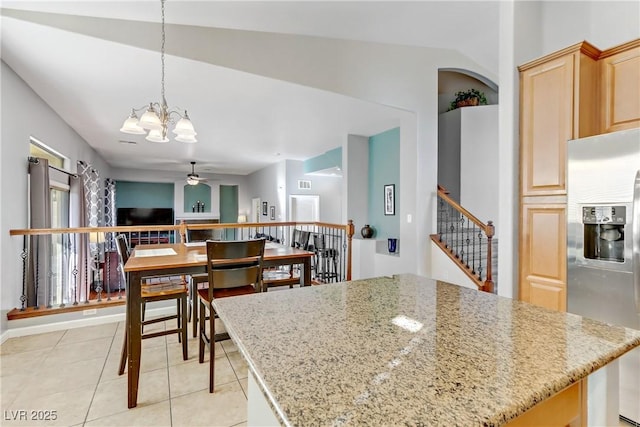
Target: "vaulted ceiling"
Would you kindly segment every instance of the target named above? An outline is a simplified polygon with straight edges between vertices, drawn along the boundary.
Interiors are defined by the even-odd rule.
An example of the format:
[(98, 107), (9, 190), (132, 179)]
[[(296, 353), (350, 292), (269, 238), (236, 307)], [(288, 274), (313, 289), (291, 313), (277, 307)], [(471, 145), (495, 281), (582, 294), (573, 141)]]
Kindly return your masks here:
[[(160, 99), (160, 1), (2, 1), (1, 58), (22, 78), (113, 167), (158, 170), (190, 170), (189, 160), (198, 160), (200, 171), (220, 173), (246, 174), (283, 159), (303, 160), (321, 154), (342, 144), (347, 134), (372, 135), (398, 125), (400, 116), (406, 112), (370, 102), (168, 54), (166, 58), (166, 97), (169, 105), (187, 109), (198, 133), (196, 145), (173, 142), (160, 145), (145, 141), (143, 136), (123, 134), (118, 130), (132, 108)], [(456, 49), (487, 69), (496, 72), (498, 60), (498, 2), (472, 1), (376, 2), (314, 2), (192, 1), (170, 0), (166, 3), (167, 47), (172, 45), (170, 24), (300, 35), (424, 47)], [(208, 43), (194, 38), (190, 43)]]

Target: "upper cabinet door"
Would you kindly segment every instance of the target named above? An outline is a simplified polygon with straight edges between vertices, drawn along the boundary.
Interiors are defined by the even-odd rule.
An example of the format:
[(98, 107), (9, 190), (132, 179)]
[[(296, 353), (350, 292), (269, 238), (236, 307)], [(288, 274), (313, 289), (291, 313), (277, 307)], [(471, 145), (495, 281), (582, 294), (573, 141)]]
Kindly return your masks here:
[(601, 61), (603, 109), (602, 113), (603, 121), (603, 133), (613, 132), (625, 129), (640, 127), (640, 39), (603, 53), (603, 57)]
[(521, 186), (522, 196), (566, 194), (565, 175), (566, 141), (573, 138), (573, 111), (575, 58), (573, 53), (525, 70), (521, 74)]

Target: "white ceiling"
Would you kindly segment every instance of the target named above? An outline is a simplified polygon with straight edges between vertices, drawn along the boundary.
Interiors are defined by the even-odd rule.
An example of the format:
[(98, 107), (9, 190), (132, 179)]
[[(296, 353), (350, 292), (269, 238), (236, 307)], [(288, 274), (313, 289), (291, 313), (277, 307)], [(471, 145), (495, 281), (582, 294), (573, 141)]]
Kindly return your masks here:
[[(1, 44), (2, 59), (16, 72), (113, 167), (159, 170), (190, 170), (189, 160), (198, 160), (197, 172), (246, 174), (283, 159), (304, 160), (340, 146), (348, 134), (372, 135), (398, 125), (403, 111), (315, 89), (215, 66), (210, 64), (166, 55), (166, 97), (169, 105), (187, 109), (198, 133), (198, 144), (169, 143), (160, 145), (145, 141), (142, 136), (124, 134), (118, 131), (130, 109), (160, 99), (160, 56), (158, 52), (55, 27), (54, 14), (62, 14), (66, 23), (81, 23), (90, 17), (152, 22), (160, 22), (160, 1), (90, 1), (60, 2), (2, 1)], [(473, 1), (371, 2), (269, 2), (168, 0), (166, 4), (166, 23), (306, 35), (407, 45), (458, 49), (489, 70), (496, 69), (498, 45), (498, 2)], [(136, 141), (137, 145), (117, 143), (121, 140)], [(160, 34), (149, 34), (150, 39), (157, 37), (159, 45)]]

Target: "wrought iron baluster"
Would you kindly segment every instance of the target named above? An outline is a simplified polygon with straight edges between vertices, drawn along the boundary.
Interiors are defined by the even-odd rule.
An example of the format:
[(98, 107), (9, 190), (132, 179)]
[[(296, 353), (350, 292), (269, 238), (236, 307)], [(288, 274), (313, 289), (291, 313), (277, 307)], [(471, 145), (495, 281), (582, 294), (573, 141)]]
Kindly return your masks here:
[(482, 241), (483, 233), (481, 229), (479, 228), (478, 236), (479, 242), (479, 253), (478, 272), (478, 276), (480, 280), (483, 280), (483, 276), (482, 257), (482, 248), (483, 244)]
[(26, 307), (27, 297), (27, 289), (26, 291), (27, 283), (27, 263), (29, 250), (28, 245), (28, 237), (25, 235), (23, 235), (23, 249), (20, 255), (22, 259), (22, 293), (20, 297), (20, 301), (21, 305), (20, 311), (24, 311)]

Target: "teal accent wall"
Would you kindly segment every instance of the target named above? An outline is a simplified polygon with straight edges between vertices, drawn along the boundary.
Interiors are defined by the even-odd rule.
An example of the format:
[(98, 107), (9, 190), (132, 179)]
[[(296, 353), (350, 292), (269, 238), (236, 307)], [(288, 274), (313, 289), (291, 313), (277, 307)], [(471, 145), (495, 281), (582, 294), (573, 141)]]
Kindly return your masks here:
[[(369, 137), (369, 171), (368, 180), (369, 184), (368, 195), (369, 202), (368, 211), (369, 224), (375, 229), (374, 237), (380, 239), (392, 237), (398, 238), (400, 230), (400, 219), (399, 212), (400, 200), (399, 196), (400, 190), (400, 128), (395, 128), (373, 136)], [(384, 186), (388, 184), (395, 184), (395, 215), (390, 216), (384, 214)]]
[(116, 208), (174, 208), (174, 183), (154, 183), (144, 182), (116, 181), (115, 186), (116, 190), (115, 197)]
[(323, 154), (309, 159), (305, 160), (303, 164), (303, 172), (306, 173), (314, 172), (331, 168), (335, 167), (342, 168), (342, 147), (338, 147)]
[(199, 201), (204, 204), (204, 212), (211, 212), (211, 187), (208, 185), (201, 182), (197, 185), (193, 186), (191, 185), (184, 185), (184, 212), (193, 212), (193, 208), (195, 204)]
[[(220, 191), (220, 223), (236, 223), (238, 218), (238, 185), (220, 185), (219, 189)], [(225, 229), (225, 240), (234, 240), (235, 229)]]

